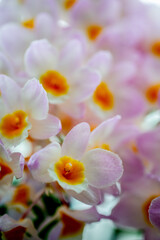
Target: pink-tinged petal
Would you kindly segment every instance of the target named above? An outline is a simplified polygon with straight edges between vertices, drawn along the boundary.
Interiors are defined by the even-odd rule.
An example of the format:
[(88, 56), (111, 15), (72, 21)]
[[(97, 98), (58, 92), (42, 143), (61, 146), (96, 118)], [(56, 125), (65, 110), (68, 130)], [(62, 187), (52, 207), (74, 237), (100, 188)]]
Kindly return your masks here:
[(84, 68), (79, 71), (78, 70), (76, 77), (75, 75), (75, 80), (71, 87), (72, 87), (70, 95), (72, 100), (73, 101), (77, 102), (81, 102), (85, 100), (91, 96), (98, 85), (99, 85), (101, 78), (100, 74), (93, 70), (88, 68)]
[(137, 143), (138, 149), (142, 155), (148, 159), (148, 160), (153, 162), (155, 160), (159, 161), (160, 137), (160, 128), (157, 128), (148, 132), (146, 132), (142, 134), (137, 137)]
[[(7, 235), (6, 236), (8, 235), (8, 238), (6, 239), (12, 239), (15, 237), (16, 231), (19, 238), (17, 239), (23, 239), (24, 236), (23, 236), (26, 231), (30, 233), (35, 240), (40, 240), (40, 238), (38, 238), (36, 229), (35, 229), (31, 220), (26, 218), (27, 219), (20, 220), (22, 221), (17, 221), (6, 214), (0, 217), (0, 229), (4, 234), (5, 235), (5, 231)], [(21, 236), (22, 238), (19, 237)]]
[(61, 104), (60, 109), (68, 115), (74, 118), (74, 119), (78, 119), (78, 120), (83, 118), (85, 114), (85, 104), (83, 103), (75, 103), (68, 101), (67, 101), (63, 104)]
[(0, 72), (1, 74), (5, 74), (11, 76), (13, 75), (14, 69), (13, 65), (11, 63), (7, 57), (7, 56), (1, 53), (0, 54)]
[(70, 73), (74, 71), (80, 64), (82, 60), (84, 53), (84, 51), (83, 46), (81, 42), (75, 39), (68, 42), (66, 46), (62, 49), (62, 51), (60, 55), (59, 63), (59, 67), (60, 69), (62, 68), (65, 72)]
[(35, 120), (33, 119), (31, 120), (32, 128), (29, 133), (32, 138), (37, 139), (47, 139), (58, 134), (61, 130), (61, 124), (60, 120), (56, 117), (50, 114), (48, 114), (47, 118), (43, 120)]
[(144, 236), (144, 240), (159, 240), (160, 238), (160, 232), (158, 231), (156, 230), (158, 229), (152, 228), (148, 228), (145, 232)]
[[(16, 83), (16, 82), (7, 76), (5, 75), (0, 75), (0, 89), (2, 97), (7, 104), (11, 109), (15, 109), (20, 107), (22, 103), (20, 93), (21, 92), (20, 88)], [(14, 94), (13, 92), (14, 90)]]
[(102, 76), (102, 77), (108, 73), (111, 67), (112, 60), (112, 56), (110, 52), (106, 51), (100, 51), (96, 53), (89, 61), (87, 65), (90, 68), (98, 71)]
[(62, 155), (65, 156), (63, 155), (69, 156), (73, 158), (78, 160), (81, 159), (81, 158), (85, 151), (87, 147), (89, 137), (90, 133), (90, 128), (88, 123), (87, 123), (84, 122), (77, 125), (73, 128), (72, 129), (66, 136), (62, 145)]
[(107, 120), (103, 122), (91, 132), (89, 143), (90, 146), (93, 146), (99, 143), (99, 144), (101, 143), (105, 143), (105, 139), (106, 141), (107, 139), (113, 131), (116, 126), (119, 122), (121, 118), (121, 116), (120, 115), (116, 115), (115, 117), (108, 119)]
[(152, 201), (149, 208), (149, 218), (151, 223), (155, 226), (160, 229), (160, 197), (158, 197), (153, 200)]
[(27, 72), (32, 76), (34, 76), (38, 77), (42, 74), (49, 70), (54, 69), (55, 69), (56, 64), (57, 60), (57, 54), (56, 50), (47, 40), (43, 39), (41, 40), (39, 40), (33, 41), (27, 50), (25, 54), (25, 55), (24, 59)]
[(115, 110), (118, 114), (122, 115), (122, 117), (130, 118), (138, 116), (141, 114), (143, 114), (146, 108), (146, 105), (144, 99), (136, 90), (129, 88), (124, 87), (124, 89), (123, 90), (123, 85), (120, 91), (119, 90), (119, 94), (117, 97), (116, 110)]
[(60, 235), (62, 231), (63, 227), (63, 226), (62, 222), (58, 222), (60, 223), (56, 224), (56, 226), (54, 226), (54, 228), (50, 231), (48, 236), (47, 239), (50, 240), (60, 240)]
[(38, 120), (41, 120), (46, 118), (47, 116), (49, 107), (47, 95), (46, 91), (44, 89), (37, 79), (33, 78), (32, 80), (27, 81), (27, 82), (23, 88), (22, 91), (22, 96), (26, 110), (29, 114), (31, 118)]
[(135, 196), (135, 193), (128, 194), (124, 195), (123, 195), (120, 201), (112, 211), (111, 218), (114, 222), (120, 225), (127, 227), (127, 226), (132, 227), (139, 228), (144, 228), (146, 227), (146, 223), (145, 223), (143, 214), (142, 209), (142, 205), (143, 203), (141, 197), (137, 196)]
[[(39, 39), (45, 38), (51, 40), (55, 37), (56, 34), (58, 29), (57, 28), (56, 21), (54, 21), (52, 17), (48, 14), (45, 12), (39, 14), (38, 15), (35, 20), (35, 28), (36, 34)], [(51, 30), (52, 28), (52, 32)], [(54, 32), (53, 30), (54, 28)]]
[(31, 172), (33, 176), (37, 181), (44, 182), (52, 182), (53, 180), (50, 176), (48, 170), (51, 164), (52, 166), (52, 163), (54, 168), (54, 163), (60, 158), (61, 150), (61, 148), (59, 144), (55, 142), (56, 143), (53, 143), (44, 148), (32, 155), (28, 163), (28, 167)]
[(100, 188), (104, 188), (110, 186), (114, 184), (121, 178), (123, 171), (122, 161), (121, 160), (118, 155), (112, 152), (106, 150), (100, 149), (94, 149), (89, 151), (84, 155), (84, 156), (82, 160), (84, 164), (85, 168), (85, 174), (89, 184), (95, 187)]
[(12, 162), (10, 162), (10, 166), (12, 167), (14, 174), (17, 179), (22, 177), (23, 176), (24, 162), (24, 158), (20, 153), (16, 152), (13, 153), (9, 156), (12, 158)]
[(10, 157), (8, 151), (5, 149), (4, 144), (3, 146), (0, 142), (0, 158), (7, 162), (11, 162), (12, 159)]
[(100, 221), (101, 217), (101, 216), (97, 211), (96, 207), (94, 206), (90, 208), (85, 210), (72, 210), (68, 208), (64, 207), (61, 208), (60, 211), (61, 212), (65, 213), (75, 219), (79, 221), (86, 222), (86, 223), (90, 223)]
[(1, 28), (0, 35), (0, 44), (2, 49), (5, 53), (7, 55), (11, 57), (15, 64), (21, 65), (23, 61), (23, 56), (26, 49), (31, 41), (32, 41), (33, 37), (32, 33), (26, 29), (22, 27), (17, 24), (13, 23), (8, 23)]
[(87, 188), (87, 190), (80, 192), (82, 193), (77, 193), (74, 191), (70, 190), (66, 191), (67, 193), (76, 199), (86, 204), (95, 206), (96, 205), (100, 204), (102, 199), (101, 192), (97, 189), (94, 188), (90, 186), (90, 187)]

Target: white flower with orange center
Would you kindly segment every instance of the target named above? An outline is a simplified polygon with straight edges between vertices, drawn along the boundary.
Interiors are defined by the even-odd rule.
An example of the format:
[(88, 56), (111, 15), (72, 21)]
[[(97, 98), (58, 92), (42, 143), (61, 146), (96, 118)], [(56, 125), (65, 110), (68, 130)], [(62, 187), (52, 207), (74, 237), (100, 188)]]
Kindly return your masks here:
[(62, 147), (57, 143), (53, 143), (36, 153), (31, 157), (28, 163), (28, 166), (34, 178), (39, 181), (44, 182), (50, 182), (57, 181), (60, 185), (63, 188), (71, 195), (81, 201), (94, 205), (100, 202), (100, 196), (98, 190), (114, 184), (121, 177), (123, 170), (121, 159), (115, 154), (109, 151), (102, 149), (94, 149), (87, 151), (88, 143), (90, 135), (90, 126), (86, 123), (80, 123), (73, 128), (67, 135), (64, 140)]
[(84, 48), (82, 43), (78, 40), (73, 39), (63, 46), (61, 50), (58, 51), (53, 45), (43, 38), (42, 40), (34, 41), (32, 43), (27, 50), (25, 56), (25, 64), (27, 72), (33, 77), (37, 77), (43, 86), (47, 93), (48, 97), (50, 103), (60, 104), (66, 102), (73, 103), (77, 104), (83, 101), (91, 95), (98, 84), (100, 80), (100, 76), (94, 71), (90, 68), (82, 67), (82, 60), (84, 56)]
[(73, 26), (77, 27), (83, 30), (85, 34), (89, 41), (95, 43), (95, 42), (100, 40), (106, 30), (106, 26), (107, 27), (116, 20), (120, 17), (121, 11), (121, 3), (117, 1), (113, 0), (112, 1), (108, 0), (108, 1), (103, 0), (95, 1), (89, 0), (75, 1), (71, 1), (65, 0), (64, 3), (64, 9), (68, 11), (70, 15), (69, 16), (69, 20)]
[(40, 83), (35, 79), (29, 80), (22, 89), (11, 79), (4, 75), (0, 75), (0, 86), (3, 102), (0, 111), (0, 136), (2, 140), (6, 147), (15, 146), (22, 142), (29, 134), (34, 138), (39, 139), (45, 139), (52, 136), (57, 134), (61, 130), (61, 125), (59, 119), (53, 116), (48, 114), (48, 100), (45, 91)]
[(101, 118), (103, 119), (107, 117), (112, 116), (116, 114), (129, 118), (137, 116), (143, 112), (145, 104), (143, 97), (140, 93), (136, 87), (130, 87), (129, 81), (134, 77), (136, 69), (133, 63), (129, 61), (123, 61), (119, 63), (114, 63), (112, 57), (111, 53), (107, 51), (98, 51), (88, 62), (88, 66), (98, 71), (101, 76), (101, 81), (93, 93), (92, 97), (89, 99), (88, 104), (91, 109)]

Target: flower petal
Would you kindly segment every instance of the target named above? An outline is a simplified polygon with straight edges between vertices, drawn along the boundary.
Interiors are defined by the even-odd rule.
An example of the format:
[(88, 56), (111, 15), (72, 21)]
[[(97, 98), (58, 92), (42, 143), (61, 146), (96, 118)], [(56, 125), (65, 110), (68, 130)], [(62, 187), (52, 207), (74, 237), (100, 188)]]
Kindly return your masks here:
[(35, 120), (33, 119), (31, 120), (32, 128), (29, 133), (31, 137), (33, 137), (35, 139), (47, 139), (58, 134), (60, 132), (61, 128), (61, 124), (60, 120), (56, 117), (50, 114), (48, 114), (47, 118), (43, 120)]
[(47, 116), (49, 107), (48, 100), (46, 92), (42, 86), (37, 79), (33, 78), (32, 80), (27, 81), (27, 82), (23, 88), (22, 91), (22, 98), (23, 98), (26, 109), (31, 117), (32, 118), (39, 120), (45, 119)]
[(96, 222), (100, 220), (101, 218), (101, 216), (97, 211), (96, 207), (93, 206), (93, 207), (83, 210), (72, 210), (68, 208), (64, 207), (63, 207), (59, 210), (65, 213), (75, 219), (79, 221), (80, 221), (88, 223)]
[(84, 156), (82, 160), (83, 162), (85, 167), (86, 177), (88, 180), (89, 184), (95, 187), (100, 188), (104, 188), (112, 185), (116, 183), (120, 178), (122, 176), (123, 170), (122, 162), (118, 155), (112, 152), (106, 150), (100, 149), (95, 149), (88, 151)]
[(74, 191), (70, 190), (66, 191), (68, 194), (80, 201), (86, 204), (95, 206), (96, 205), (100, 204), (101, 202), (101, 194), (99, 190), (94, 188), (90, 186), (87, 189), (87, 190), (80, 192), (82, 193), (77, 193)]
[(6, 55), (10, 56), (14, 62), (14, 64), (20, 65), (21, 66), (23, 62), (23, 59), (24, 53), (29, 44), (33, 39), (33, 35), (31, 31), (28, 31), (28, 29), (26, 29), (15, 23), (7, 23), (1, 28), (0, 39), (1, 48), (2, 48)]
[(90, 133), (90, 128), (88, 123), (87, 123), (84, 122), (77, 125), (73, 128), (72, 129), (66, 136), (62, 145), (62, 153), (63, 157), (64, 155), (69, 156), (77, 160), (81, 158), (87, 146)]
[(57, 53), (55, 48), (45, 39), (41, 39), (43, 40), (39, 40), (33, 41), (27, 50), (24, 57), (26, 69), (28, 73), (32, 76), (36, 76), (37, 77), (44, 73), (48, 70), (55, 69), (56, 61), (57, 61), (56, 57)]
[[(60, 57), (60, 61), (59, 59), (60, 64), (59, 67), (63, 69), (65, 72), (69, 73), (74, 71), (80, 64), (82, 60), (84, 50), (83, 47), (82, 43), (76, 39), (69, 41), (65, 47), (63, 48)], [(73, 50), (74, 48), (74, 52)]]
[(15, 177), (17, 178), (21, 178), (23, 176), (24, 162), (24, 158), (20, 153), (16, 152), (15, 152), (11, 154), (12, 162), (10, 162), (10, 166), (11, 166), (14, 172)]
[(101, 79), (100, 74), (93, 70), (88, 68), (84, 68), (77, 72), (77, 76), (75, 78), (75, 82), (73, 82), (72, 87), (72, 91), (70, 94), (71, 97), (73, 101), (77, 102), (81, 102), (85, 100), (90, 97), (100, 82)]
[(89, 143), (91, 147), (92, 146), (96, 145), (96, 143), (104, 143), (104, 142), (109, 136), (113, 131), (115, 127), (118, 123), (120, 121), (121, 117), (120, 115), (116, 115), (115, 117), (108, 119), (107, 120), (103, 122), (91, 132)]
[(61, 148), (59, 144), (55, 142), (55, 143), (50, 144), (46, 147), (44, 148), (32, 155), (28, 163), (28, 167), (30, 170), (33, 176), (37, 181), (44, 182), (53, 182), (53, 180), (50, 176), (48, 170), (51, 164), (57, 161), (60, 157), (61, 152)]
[(96, 53), (89, 61), (87, 65), (91, 68), (98, 71), (102, 76), (102, 77), (108, 73), (111, 67), (112, 57), (111, 53), (107, 51), (100, 51)]
[[(21, 92), (20, 88), (16, 82), (9, 77), (5, 75), (0, 75), (0, 89), (2, 96), (2, 97), (7, 104), (12, 110), (18, 108), (16, 109), (20, 108), (21, 104), (21, 99), (20, 92)], [(13, 94), (13, 90), (14, 88), (14, 92)]]
[(152, 224), (158, 228), (160, 229), (160, 197), (158, 197), (153, 200), (152, 201), (149, 208), (149, 218)]

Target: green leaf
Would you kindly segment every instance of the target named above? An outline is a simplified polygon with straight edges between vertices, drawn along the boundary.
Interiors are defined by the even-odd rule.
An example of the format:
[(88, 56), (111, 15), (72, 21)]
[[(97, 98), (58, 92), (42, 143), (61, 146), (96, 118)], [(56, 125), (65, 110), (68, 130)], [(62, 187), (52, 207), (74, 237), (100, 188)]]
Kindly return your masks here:
[(38, 228), (40, 225), (45, 219), (45, 214), (41, 208), (37, 205), (35, 205), (34, 207), (33, 205), (32, 211), (36, 216), (35, 220), (34, 218), (33, 221), (35, 228)]
[(49, 216), (53, 216), (55, 213), (58, 207), (60, 207), (62, 205), (61, 201), (52, 194), (50, 193), (49, 195), (43, 194), (42, 196), (42, 200), (44, 204), (45, 208), (46, 211)]

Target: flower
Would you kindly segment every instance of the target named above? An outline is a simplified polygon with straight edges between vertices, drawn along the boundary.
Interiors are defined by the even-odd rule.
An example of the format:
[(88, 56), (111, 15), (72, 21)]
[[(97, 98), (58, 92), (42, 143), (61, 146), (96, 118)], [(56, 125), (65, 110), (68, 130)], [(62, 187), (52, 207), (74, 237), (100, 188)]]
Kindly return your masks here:
[[(63, 189), (64, 188), (71, 195), (82, 201), (92, 204), (94, 198), (96, 197), (96, 202), (98, 201), (96, 196), (99, 190), (107, 187), (112, 185), (118, 181), (122, 175), (123, 169), (121, 160), (118, 155), (112, 152), (102, 149), (94, 149), (87, 151), (87, 148), (90, 135), (90, 129), (87, 123), (84, 122), (77, 125), (67, 134), (61, 147), (58, 143), (54, 142), (32, 155), (28, 163), (28, 166), (34, 178), (39, 181), (46, 182), (50, 182), (57, 181)], [(98, 198), (100, 201), (100, 196)]]
[(57, 134), (61, 130), (61, 125), (59, 119), (49, 114), (48, 113), (48, 100), (45, 91), (41, 85), (36, 79), (32, 79), (28, 81), (22, 89), (10, 78), (4, 75), (0, 75), (0, 86), (3, 102), (2, 106), (0, 110), (0, 136), (3, 142), (6, 147), (15, 146), (22, 142), (29, 134), (34, 138), (39, 139), (45, 139), (52, 136)]

